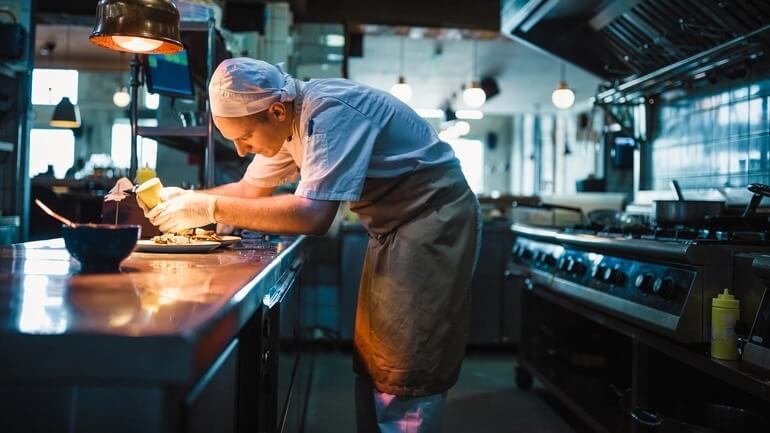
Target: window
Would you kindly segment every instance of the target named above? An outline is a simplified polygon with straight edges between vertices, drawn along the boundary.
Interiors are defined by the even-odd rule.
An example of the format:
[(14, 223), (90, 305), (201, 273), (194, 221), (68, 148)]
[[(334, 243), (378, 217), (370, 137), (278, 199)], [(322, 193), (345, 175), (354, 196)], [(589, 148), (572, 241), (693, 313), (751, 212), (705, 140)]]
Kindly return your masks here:
[[(111, 158), (115, 167), (120, 168), (130, 168), (131, 128), (128, 119), (117, 119), (112, 127), (111, 154)], [(138, 137), (137, 143), (138, 159), (138, 168), (148, 165), (155, 170), (157, 161), (157, 141), (141, 137)], [(157, 119), (139, 119), (139, 125), (144, 126), (157, 126)]]
[(78, 103), (78, 71), (67, 69), (33, 69), (31, 104), (40, 105), (56, 105), (66, 95), (74, 105)]
[(478, 140), (460, 139), (451, 139), (447, 141), (452, 147), (461, 164), (462, 171), (470, 187), (474, 193), (480, 193), (483, 191), (484, 155), (484, 146), (482, 142)]
[(160, 99), (160, 95), (153, 93), (149, 93), (145, 86), (144, 91), (144, 104), (147, 109), (155, 110), (159, 108)]
[(75, 139), (72, 130), (66, 129), (32, 129), (30, 132), (30, 155), (29, 176), (33, 177), (38, 174), (46, 172), (49, 165), (52, 165), (55, 177), (59, 178), (63, 178), (69, 168), (73, 166), (74, 162), (74, 157)]

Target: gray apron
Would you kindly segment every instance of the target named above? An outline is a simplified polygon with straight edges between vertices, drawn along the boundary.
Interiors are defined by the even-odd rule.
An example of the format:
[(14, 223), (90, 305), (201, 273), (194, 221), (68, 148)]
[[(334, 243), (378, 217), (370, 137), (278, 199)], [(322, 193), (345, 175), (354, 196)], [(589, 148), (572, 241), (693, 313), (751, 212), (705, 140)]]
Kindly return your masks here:
[(370, 234), (361, 280), (357, 307), (354, 343), (354, 368), (357, 373), (369, 378), (378, 391), (401, 396), (418, 397), (446, 392), (457, 380), (469, 333), (471, 293), (470, 289), (478, 238), (479, 215), (477, 199), (468, 186), (459, 166), (441, 166), (387, 179), (366, 178), (360, 201), (351, 204), (351, 210), (357, 213)]

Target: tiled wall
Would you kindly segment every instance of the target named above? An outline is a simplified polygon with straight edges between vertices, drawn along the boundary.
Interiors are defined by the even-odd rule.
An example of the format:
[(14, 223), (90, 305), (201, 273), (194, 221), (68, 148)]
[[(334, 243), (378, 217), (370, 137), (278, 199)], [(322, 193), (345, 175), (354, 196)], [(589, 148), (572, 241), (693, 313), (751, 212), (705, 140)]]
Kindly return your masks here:
[(753, 182), (770, 183), (770, 159), (768, 144), (770, 137), (769, 115), (770, 78), (756, 79), (749, 81), (745, 80), (727, 89), (694, 92), (690, 92), (674, 99), (657, 104), (653, 114), (656, 123), (654, 127), (650, 158), (651, 175), (646, 187), (658, 190), (668, 189), (668, 181), (676, 178), (684, 188), (741, 187)]

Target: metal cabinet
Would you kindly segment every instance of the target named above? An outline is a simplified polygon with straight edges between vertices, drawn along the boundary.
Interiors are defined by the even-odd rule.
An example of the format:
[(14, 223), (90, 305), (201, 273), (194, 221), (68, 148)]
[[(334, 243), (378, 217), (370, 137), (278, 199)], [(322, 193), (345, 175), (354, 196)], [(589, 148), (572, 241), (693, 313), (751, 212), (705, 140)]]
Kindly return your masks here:
[(485, 224), (483, 231), (480, 256), (472, 282), (472, 312), (469, 345), (494, 345), (514, 342), (515, 313), (514, 304), (515, 300), (506, 281), (506, 266), (510, 256), (513, 243), (513, 236), (507, 224), (492, 224)]

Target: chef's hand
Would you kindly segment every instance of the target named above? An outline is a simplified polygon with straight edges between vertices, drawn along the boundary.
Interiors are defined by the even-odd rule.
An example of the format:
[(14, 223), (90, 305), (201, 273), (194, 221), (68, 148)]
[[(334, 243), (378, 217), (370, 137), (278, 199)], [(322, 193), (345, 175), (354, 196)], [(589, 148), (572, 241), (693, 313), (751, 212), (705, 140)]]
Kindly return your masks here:
[[(161, 201), (166, 201), (183, 194), (191, 192), (190, 190), (186, 190), (178, 187), (171, 186), (169, 187), (163, 187), (159, 195)], [(149, 215), (148, 214), (149, 210), (144, 202), (139, 195), (136, 195), (136, 199), (139, 206), (142, 210), (145, 216)]]
[(147, 216), (153, 225), (158, 226), (161, 232), (165, 233), (172, 232), (179, 232), (186, 229), (201, 227), (216, 222), (214, 218), (214, 212), (216, 200), (216, 196), (204, 193), (191, 192), (182, 194), (161, 203), (147, 213)]

